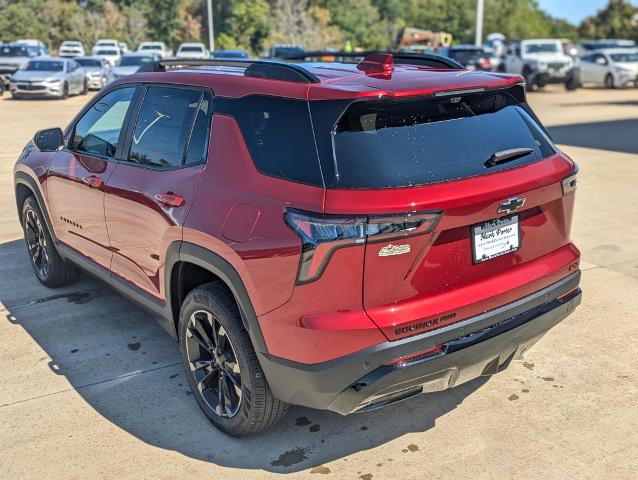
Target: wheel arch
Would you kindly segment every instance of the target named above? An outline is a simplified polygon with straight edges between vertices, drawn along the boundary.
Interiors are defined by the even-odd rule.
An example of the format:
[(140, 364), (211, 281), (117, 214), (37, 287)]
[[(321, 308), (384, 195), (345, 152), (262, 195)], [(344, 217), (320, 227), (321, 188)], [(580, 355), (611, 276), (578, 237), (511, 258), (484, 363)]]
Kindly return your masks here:
[[(167, 312), (172, 316), (175, 332), (175, 337), (178, 338), (179, 326), (179, 316), (181, 305), (188, 292), (200, 284), (212, 281), (218, 281), (225, 287), (235, 300), (241, 316), (243, 324), (249, 334), (255, 350), (261, 353), (267, 353), (267, 349), (255, 311), (245, 286), (239, 274), (233, 266), (221, 256), (201, 246), (188, 242), (178, 241), (171, 244), (166, 255), (165, 282)], [(184, 275), (196, 273), (201, 282), (185, 282)]]
[(34, 197), (43, 215), (50, 234), (56, 244), (58, 243), (46, 205), (40, 189), (36, 181), (25, 172), (16, 172), (14, 179), (14, 186), (16, 198), (16, 205), (18, 216), (22, 224), (22, 210), (25, 200), (30, 196)]

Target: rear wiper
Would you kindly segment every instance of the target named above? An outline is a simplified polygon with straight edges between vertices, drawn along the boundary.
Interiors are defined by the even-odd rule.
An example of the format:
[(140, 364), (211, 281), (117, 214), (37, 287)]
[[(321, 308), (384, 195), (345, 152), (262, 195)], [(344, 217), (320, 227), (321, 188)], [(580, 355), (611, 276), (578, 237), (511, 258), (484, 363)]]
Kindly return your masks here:
[(534, 152), (534, 149), (528, 148), (517, 148), (513, 149), (505, 150), (496, 152), (491, 156), (489, 160), (484, 163), (486, 168), (493, 167), (499, 164), (514, 160), (528, 155)]

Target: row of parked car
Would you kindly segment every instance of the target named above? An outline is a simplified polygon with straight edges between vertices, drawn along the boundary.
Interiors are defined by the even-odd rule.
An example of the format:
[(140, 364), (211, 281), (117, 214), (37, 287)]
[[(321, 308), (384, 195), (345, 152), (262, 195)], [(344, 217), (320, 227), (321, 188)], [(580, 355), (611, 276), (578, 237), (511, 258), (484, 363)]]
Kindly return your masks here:
[(244, 51), (215, 51), (211, 54), (202, 43), (182, 43), (175, 54), (162, 42), (142, 42), (134, 52), (129, 51), (127, 45), (115, 40), (104, 39), (98, 40), (88, 56), (81, 42), (73, 41), (62, 42), (58, 51), (59, 57), (51, 57), (46, 47), (41, 41), (24, 39), (10, 44), (0, 45), (0, 95), (7, 89), (15, 99), (42, 97), (66, 98), (70, 95), (85, 93), (89, 90), (99, 90), (115, 79), (135, 73), (144, 64), (171, 57), (196, 59), (207, 58), (245, 58), (249, 55)]
[(502, 55), (495, 54), (494, 49), (467, 45), (453, 46), (439, 49), (436, 53), (446, 56), (470, 69), (505, 72), (519, 74), (525, 77), (528, 90), (535, 90), (552, 83), (563, 83), (568, 90), (573, 90), (582, 86), (603, 86), (607, 88), (618, 88), (632, 85), (638, 87), (638, 49), (634, 42), (623, 40), (598, 40), (570, 46), (560, 39), (531, 39), (521, 41), (509, 42)]

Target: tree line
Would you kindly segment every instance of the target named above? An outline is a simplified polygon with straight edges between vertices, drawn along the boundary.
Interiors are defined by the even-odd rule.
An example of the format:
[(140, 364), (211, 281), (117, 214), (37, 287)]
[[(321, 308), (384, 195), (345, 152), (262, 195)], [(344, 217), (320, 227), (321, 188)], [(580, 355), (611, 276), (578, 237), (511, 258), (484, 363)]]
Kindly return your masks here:
[[(403, 27), (408, 26), (453, 33), (455, 43), (471, 43), (474, 37), (476, 0), (213, 0), (215, 43), (217, 49), (245, 49), (256, 55), (277, 43), (300, 44), (310, 49), (341, 48), (348, 42), (354, 47), (366, 49), (388, 49)], [(55, 49), (62, 40), (81, 40), (88, 48), (99, 38), (115, 38), (133, 47), (143, 40), (160, 40), (173, 47), (184, 41), (207, 41), (206, 0), (0, 0), (0, 39), (6, 42), (21, 38), (39, 38)], [(536, 0), (485, 0), (485, 19), (484, 32), (500, 32), (511, 38), (553, 37), (570, 39), (603, 37), (638, 38), (638, 28), (632, 26), (630, 17), (638, 11), (626, 0), (611, 0), (606, 8), (586, 20), (579, 26), (552, 17), (540, 9)]]

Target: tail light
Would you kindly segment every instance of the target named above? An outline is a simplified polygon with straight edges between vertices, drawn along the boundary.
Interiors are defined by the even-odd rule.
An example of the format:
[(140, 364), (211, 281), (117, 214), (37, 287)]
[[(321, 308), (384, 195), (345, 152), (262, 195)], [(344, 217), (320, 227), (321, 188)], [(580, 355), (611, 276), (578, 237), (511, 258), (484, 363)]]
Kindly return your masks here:
[(443, 212), (417, 212), (400, 215), (376, 216), (357, 216), (349, 217), (317, 214), (291, 209), (286, 209), (284, 216), (287, 225), (300, 237), (302, 244), (302, 249), (296, 284), (305, 284), (316, 280), (320, 278), (335, 250), (346, 247), (365, 244), (367, 242), (385, 241), (433, 232)]
[(487, 69), (491, 68), (492, 65), (490, 59), (488, 58), (483, 58), (483, 57), (479, 59), (479, 63), (482, 68)]

